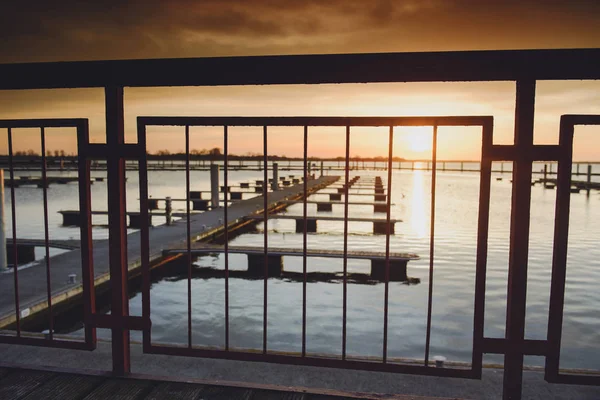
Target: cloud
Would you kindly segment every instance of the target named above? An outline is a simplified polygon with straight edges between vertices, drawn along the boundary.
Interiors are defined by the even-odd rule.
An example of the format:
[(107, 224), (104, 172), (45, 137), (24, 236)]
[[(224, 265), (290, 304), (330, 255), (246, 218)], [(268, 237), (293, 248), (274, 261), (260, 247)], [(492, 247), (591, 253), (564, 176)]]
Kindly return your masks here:
[(26, 2), (5, 2), (0, 8), (0, 62), (209, 56), (226, 55), (445, 50), (491, 48), (558, 47), (595, 46), (600, 40), (600, 32), (595, 28), (600, 22), (600, 1), (546, 2), (542, 6), (532, 0), (485, 1), (455, 0), (328, 0), (281, 1), (277, 0), (145, 0), (88, 2), (73, 0), (50, 2), (46, 0), (33, 0)]

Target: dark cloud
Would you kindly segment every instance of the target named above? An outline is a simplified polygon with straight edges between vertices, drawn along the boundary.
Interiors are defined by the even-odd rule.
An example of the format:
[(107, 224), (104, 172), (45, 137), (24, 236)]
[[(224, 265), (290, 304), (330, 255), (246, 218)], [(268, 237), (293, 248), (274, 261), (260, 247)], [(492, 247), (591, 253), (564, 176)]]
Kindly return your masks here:
[(314, 0), (292, 1), (270, 0), (197, 0), (63, 1), (33, 0), (25, 2), (4, 2), (0, 7), (0, 62), (90, 59), (174, 57), (261, 54), (347, 52), (443, 50), (493, 48), (556, 47), (591, 47), (600, 43), (600, 1), (556, 1), (510, 0), (502, 1), (480, 0)]

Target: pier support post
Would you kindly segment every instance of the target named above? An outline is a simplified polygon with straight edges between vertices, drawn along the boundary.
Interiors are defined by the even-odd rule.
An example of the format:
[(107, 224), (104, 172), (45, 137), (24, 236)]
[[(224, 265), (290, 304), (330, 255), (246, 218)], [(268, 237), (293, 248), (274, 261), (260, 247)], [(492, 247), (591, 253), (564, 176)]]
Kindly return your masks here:
[(323, 176), (324, 174), (324, 163), (322, 160), (320, 163), (320, 175)]
[[(136, 229), (141, 229), (143, 222), (141, 218), (141, 214), (139, 213), (129, 213), (129, 228)], [(152, 215), (148, 213), (148, 219), (146, 223), (150, 226), (152, 225)], [(169, 216), (167, 216), (167, 224), (170, 225)]]
[[(22, 244), (18, 244), (16, 249), (17, 253), (17, 260), (20, 265), (26, 264), (35, 261), (35, 246)], [(3, 250), (7, 255), (7, 263), (12, 265), (16, 268), (14, 257), (14, 247), (12, 242), (4, 245)]]
[(546, 164), (544, 164), (543, 177), (544, 183), (546, 183), (548, 170), (548, 165)]
[(148, 201), (148, 209), (151, 210), (156, 210), (159, 208), (158, 205), (158, 201), (157, 199), (153, 199), (149, 198)]
[(381, 203), (383, 204), (374, 204), (374, 212), (377, 213), (387, 213), (388, 207), (386, 203)]
[(4, 170), (0, 168), (0, 271), (7, 270), (7, 251), (6, 246), (5, 223), (5, 211), (4, 206), (5, 202), (4, 193)]
[(588, 165), (587, 168), (587, 183), (586, 188), (588, 191), (589, 192), (591, 185), (591, 179), (592, 169), (592, 165)]
[[(307, 233), (313, 233), (317, 232), (317, 219), (311, 218), (307, 218), (307, 220), (306, 229)], [(296, 233), (303, 233), (304, 231), (304, 219), (300, 218), (295, 220), (296, 222)]]
[[(172, 223), (172, 198), (170, 197), (166, 197), (165, 200), (166, 225), (171, 225)], [(130, 222), (132, 222), (131, 215), (130, 217)], [(150, 226), (151, 224), (151, 219), (149, 222)], [(151, 218), (151, 216), (148, 217)]]
[[(389, 281), (407, 281), (407, 260), (389, 260)], [(385, 281), (385, 276), (386, 260), (375, 259), (377, 260), (371, 260), (371, 279), (381, 281)]]
[[(264, 277), (265, 258), (264, 254), (248, 254), (248, 274), (257, 277)], [(276, 277), (281, 276), (283, 269), (283, 257), (279, 255), (267, 255), (267, 268), (269, 277)]]
[(209, 201), (208, 200), (200, 199), (194, 199), (193, 201), (192, 199), (193, 210), (201, 211), (205, 211), (208, 210), (208, 205)]
[(384, 194), (375, 194), (374, 197), (374, 201), (386, 201), (386, 195)]
[(323, 202), (321, 203), (317, 203), (317, 211), (332, 211), (332, 205), (331, 203)]
[(389, 224), (385, 221), (377, 222), (379, 221), (374, 221), (373, 224), (373, 233), (376, 234), (391, 234), (389, 235), (395, 234), (395, 222), (390, 220)]
[(213, 209), (219, 208), (219, 164), (211, 164), (210, 169), (211, 191), (211, 205)]
[(279, 184), (278, 167), (278, 163), (273, 162), (275, 163), (272, 164), (273, 170), (273, 174), (272, 189), (273, 191), (277, 191), (279, 188)]

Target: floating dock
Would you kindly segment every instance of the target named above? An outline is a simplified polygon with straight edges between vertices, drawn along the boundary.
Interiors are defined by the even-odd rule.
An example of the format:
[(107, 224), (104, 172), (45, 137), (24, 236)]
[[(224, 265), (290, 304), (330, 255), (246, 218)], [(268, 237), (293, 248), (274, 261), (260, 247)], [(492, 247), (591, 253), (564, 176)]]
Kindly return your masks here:
[[(81, 249), (76, 249), (49, 258), (52, 301), (53, 305), (80, 295), (83, 287), (77, 282), (81, 279), (82, 267)], [(46, 293), (47, 285), (45, 271), (39, 267), (45, 266), (45, 260), (39, 260), (37, 265), (18, 270), (20, 311), (20, 316), (24, 318), (45, 310), (48, 306)], [(169, 225), (159, 225), (150, 230), (149, 244), (151, 262), (162, 258), (164, 249), (181, 247), (187, 236), (187, 224), (184, 218)], [(217, 208), (202, 213), (190, 214), (190, 224), (193, 240), (198, 240), (215, 235), (223, 229), (224, 213), (223, 208)], [(14, 323), (16, 319), (15, 314), (13, 270), (0, 274), (0, 328), (4, 328)], [(92, 254), (94, 264), (95, 286), (109, 282), (109, 244), (107, 239), (94, 241)], [(228, 206), (229, 225), (233, 227), (243, 221), (249, 215), (259, 212), (264, 209), (263, 196), (258, 196)], [(128, 268), (131, 276), (140, 273), (141, 260), (140, 231), (127, 235), (128, 250)], [(304, 184), (297, 184), (268, 194), (269, 209), (276, 207), (283, 201), (296, 199), (303, 196)], [(340, 177), (324, 176), (307, 182), (307, 193), (313, 193), (337, 181)], [(69, 275), (77, 275), (77, 279), (73, 284), (69, 280)]]

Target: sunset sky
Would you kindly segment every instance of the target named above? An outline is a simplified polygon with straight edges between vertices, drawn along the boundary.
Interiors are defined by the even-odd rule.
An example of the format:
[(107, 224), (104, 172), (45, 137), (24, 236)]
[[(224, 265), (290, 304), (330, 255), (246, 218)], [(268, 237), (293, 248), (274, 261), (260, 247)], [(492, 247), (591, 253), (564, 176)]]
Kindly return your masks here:
[[(287, 54), (340, 53), (600, 47), (600, 1), (584, 1), (390, 0), (277, 1), (273, 0), (135, 1), (37, 1), (5, 3), (0, 8), (0, 63), (83, 60)], [(396, 115), (493, 115), (495, 119), (495, 143), (511, 143), (513, 134), (514, 84), (507, 82), (489, 83), (248, 86), (242, 87), (156, 88), (126, 89), (126, 129), (129, 140), (135, 140), (135, 117), (139, 115), (244, 115), (253, 116), (306, 115), (373, 116)], [(103, 141), (104, 117), (102, 90), (0, 91), (0, 118), (69, 117), (90, 117), (93, 141)], [(559, 115), (567, 113), (600, 113), (600, 82), (579, 81), (575, 82), (538, 82), (535, 136), (536, 143), (556, 143)], [(477, 130), (440, 130), (440, 157), (451, 159), (478, 159)], [(398, 130), (394, 154), (408, 158), (424, 158), (429, 156), (429, 130)], [(387, 136), (385, 130), (359, 130), (353, 137), (351, 153), (365, 156), (386, 155)], [(310, 154), (317, 156), (343, 155), (343, 132), (311, 129)], [(301, 129), (272, 132), (269, 154), (297, 156), (302, 154)], [(577, 129), (576, 158), (582, 160), (600, 160), (600, 128)], [(261, 152), (259, 130), (238, 129), (232, 132), (231, 151), (236, 153)], [(150, 135), (149, 151), (183, 149), (183, 134), (182, 130)], [(213, 130), (203, 131), (192, 131), (192, 148), (222, 147), (222, 136)], [(75, 143), (71, 134), (50, 131), (48, 147), (74, 151)], [(16, 149), (39, 149), (39, 141), (32, 132), (22, 131), (16, 138)], [(0, 152), (6, 152), (5, 133), (0, 131)]]

